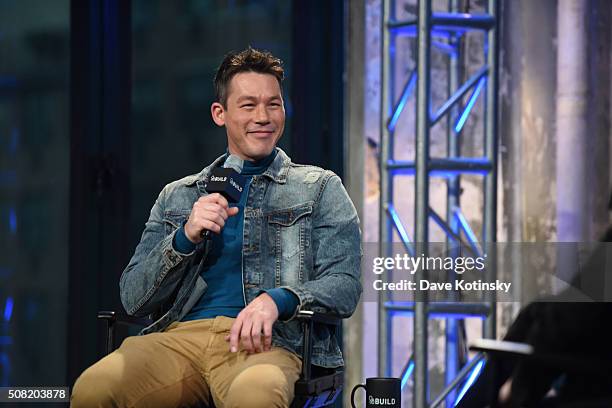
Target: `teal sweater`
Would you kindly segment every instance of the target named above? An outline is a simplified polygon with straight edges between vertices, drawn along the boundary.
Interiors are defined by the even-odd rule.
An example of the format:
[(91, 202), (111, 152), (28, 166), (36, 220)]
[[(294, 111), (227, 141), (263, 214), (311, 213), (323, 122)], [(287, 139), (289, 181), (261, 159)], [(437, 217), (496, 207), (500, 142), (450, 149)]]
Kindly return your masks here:
[[(245, 306), (242, 288), (242, 247), (244, 208), (248, 194), (248, 189), (253, 175), (261, 175), (272, 162), (276, 155), (276, 149), (267, 157), (256, 162), (245, 161), (242, 173), (245, 179), (245, 187), (239, 202), (231, 205), (239, 208), (239, 213), (228, 218), (220, 235), (212, 234), (212, 248), (205, 261), (204, 267), (201, 273), (208, 286), (206, 292), (182, 320), (186, 321), (221, 316), (236, 317)], [(299, 300), (293, 293), (285, 289), (275, 288), (266, 291), (275, 302), (281, 319), (290, 318), (297, 307)], [(184, 228), (180, 228), (175, 235), (173, 246), (178, 252), (187, 253), (192, 252), (195, 246), (185, 235)]]

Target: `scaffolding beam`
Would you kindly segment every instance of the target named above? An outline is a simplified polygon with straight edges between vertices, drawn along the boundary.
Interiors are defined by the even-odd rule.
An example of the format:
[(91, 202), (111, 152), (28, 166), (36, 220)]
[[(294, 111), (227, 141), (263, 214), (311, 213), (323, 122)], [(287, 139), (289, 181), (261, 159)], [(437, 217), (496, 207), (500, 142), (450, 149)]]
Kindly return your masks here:
[[(389, 256), (394, 228), (408, 253), (427, 257), (429, 247), (429, 222), (432, 218), (446, 235), (452, 257), (459, 251), (454, 245), (459, 242), (476, 255), (489, 253), (489, 245), (496, 237), (496, 219), (498, 103), (498, 30), (499, 6), (497, 0), (488, 0), (486, 14), (458, 13), (459, 0), (448, 0), (449, 12), (432, 12), (431, 1), (419, 0), (417, 17), (403, 21), (396, 21), (394, 13), (397, 4), (392, 0), (383, 0), (381, 32), (381, 91), (380, 208), (379, 248), (381, 256)], [(483, 319), (483, 337), (495, 337), (495, 294), (487, 294), (479, 303), (460, 302), (458, 292), (447, 302), (430, 302), (425, 291), (415, 290), (413, 302), (396, 302), (383, 291), (379, 291), (379, 350), (378, 370), (380, 376), (391, 376), (393, 325), (393, 317), (399, 314), (413, 315), (413, 352), (401, 372), (403, 389), (410, 375), (414, 376), (413, 396), (415, 408), (426, 408), (429, 401), (428, 368), (428, 319), (446, 319), (446, 388), (434, 399), (436, 406), (444, 402), (451, 407), (457, 400), (457, 387), (463, 383), (459, 399), (471, 383), (463, 379), (469, 372), (471, 377), (478, 375), (476, 359), (466, 365), (465, 355), (458, 348), (466, 342), (457, 341), (464, 318), (477, 317)], [(484, 176), (484, 203), (482, 236), (480, 241), (463, 216), (460, 206), (461, 177), (464, 173)], [(393, 147), (397, 123), (412, 93), (416, 87), (415, 160), (395, 160)], [(484, 157), (462, 157), (460, 141), (466, 123), (481, 92), (484, 100)], [(394, 51), (396, 37), (406, 34), (416, 36), (416, 69), (411, 69), (398, 99), (394, 99), (395, 71)], [(461, 84), (460, 43), (464, 33), (474, 30), (484, 32), (484, 64), (465, 82)], [(393, 184), (394, 176), (414, 176), (414, 241), (410, 240), (408, 231), (393, 204)], [(448, 99), (432, 113), (431, 76), (431, 58), (432, 48), (449, 57)], [(447, 184), (446, 219), (431, 209), (429, 197), (430, 182), (435, 177), (445, 177)], [(430, 138), (432, 126), (444, 118), (447, 125), (447, 157), (430, 158)], [(486, 278), (494, 280), (494, 268), (486, 268)], [(451, 274), (448, 279), (457, 279)]]
[[(417, 38), (417, 97), (415, 171), (415, 237), (417, 253), (427, 258), (428, 251), (427, 244), (429, 240), (428, 222), (429, 218), (429, 176), (428, 178), (431, 102), (431, 2), (421, 0), (418, 5)], [(414, 342), (413, 340), (415, 366), (414, 373), (414, 385), (413, 394), (415, 407), (426, 407), (428, 403), (428, 320), (426, 303), (428, 299), (426, 291), (416, 290), (415, 295), (415, 312), (413, 322)]]

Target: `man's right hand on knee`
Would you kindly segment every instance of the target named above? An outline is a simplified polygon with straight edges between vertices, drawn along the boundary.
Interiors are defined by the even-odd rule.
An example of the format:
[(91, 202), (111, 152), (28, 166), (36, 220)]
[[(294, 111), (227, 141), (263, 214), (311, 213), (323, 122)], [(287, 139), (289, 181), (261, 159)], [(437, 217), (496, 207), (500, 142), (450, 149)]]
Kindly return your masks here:
[(226, 338), (230, 345), (230, 352), (238, 352), (240, 344), (247, 353), (257, 353), (270, 350), (272, 343), (272, 329), (274, 322), (278, 319), (279, 313), (275, 302), (267, 293), (263, 293), (257, 297), (239, 313), (231, 328), (230, 333)]

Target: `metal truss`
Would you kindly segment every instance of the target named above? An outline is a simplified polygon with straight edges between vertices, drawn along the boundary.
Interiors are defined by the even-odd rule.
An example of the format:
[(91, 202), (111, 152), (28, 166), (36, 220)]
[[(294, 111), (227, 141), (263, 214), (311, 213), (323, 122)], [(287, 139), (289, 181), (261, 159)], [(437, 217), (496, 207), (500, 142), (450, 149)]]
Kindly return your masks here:
[[(418, 17), (403, 21), (395, 20), (395, 0), (382, 0), (382, 34), (380, 184), (380, 254), (387, 257), (394, 230), (398, 235), (407, 253), (427, 256), (429, 239), (428, 223), (431, 219), (446, 233), (448, 243), (459, 243), (480, 257), (486, 252), (487, 244), (496, 240), (498, 121), (498, 27), (499, 5), (497, 0), (487, 0), (487, 14), (475, 15), (458, 12), (458, 0), (449, 0), (448, 12), (432, 13), (431, 1), (419, 0), (418, 5)], [(396, 302), (386, 291), (379, 291), (379, 341), (378, 370), (380, 376), (391, 376), (392, 360), (393, 316), (399, 313), (409, 313), (414, 315), (414, 331), (413, 354), (408, 359), (401, 372), (402, 390), (414, 374), (414, 408), (437, 407), (446, 401), (447, 406), (454, 406), (477, 377), (484, 363), (483, 357), (479, 354), (462, 366), (458, 355), (465, 343), (459, 344), (458, 335), (466, 317), (482, 317), (484, 337), (495, 337), (496, 318), (495, 311), (495, 294), (486, 295), (482, 302), (474, 303), (459, 302), (457, 297), (447, 302), (429, 302), (425, 291), (416, 291), (414, 302)], [(428, 319), (446, 318), (446, 387), (431, 403), (428, 394)], [(465, 218), (460, 206), (461, 177), (464, 173), (484, 176), (484, 206), (482, 235), (480, 241)], [(416, 89), (416, 141), (414, 161), (394, 160), (394, 137), (396, 125), (408, 101)], [(481, 94), (484, 99), (484, 157), (461, 157), (460, 140), (464, 126), (477, 100)], [(460, 40), (465, 33), (475, 30), (485, 33), (484, 48), (485, 64), (463, 83), (459, 84)], [(393, 204), (393, 179), (399, 175), (415, 176), (415, 212), (414, 241), (410, 237)], [(417, 67), (408, 77), (399, 96), (394, 95), (395, 84), (394, 53), (397, 37), (408, 35), (417, 38)], [(448, 98), (438, 109), (432, 109), (431, 82), (431, 49), (449, 56)], [(447, 212), (444, 218), (430, 207), (429, 192), (430, 180), (441, 177), (447, 180)], [(432, 127), (443, 119), (447, 120), (447, 157), (430, 157), (430, 132)], [(494, 279), (494, 270), (486, 270), (485, 278)]]

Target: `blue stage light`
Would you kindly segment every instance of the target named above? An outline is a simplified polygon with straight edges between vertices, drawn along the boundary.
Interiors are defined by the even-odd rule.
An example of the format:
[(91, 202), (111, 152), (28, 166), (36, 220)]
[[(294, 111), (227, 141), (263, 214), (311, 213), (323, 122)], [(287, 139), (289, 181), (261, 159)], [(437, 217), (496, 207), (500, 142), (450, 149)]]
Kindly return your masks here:
[(6, 300), (4, 311), (4, 319), (6, 322), (10, 321), (12, 315), (13, 309), (13, 298), (9, 296)]
[(9, 211), (9, 223), (10, 233), (15, 234), (17, 230), (17, 217), (16, 212), (14, 208), (10, 208)]
[(479, 82), (469, 99), (467, 104), (459, 118), (455, 126), (455, 133), (460, 133), (471, 112), (480, 93), (485, 83), (486, 79), (484, 76)]
[(411, 376), (414, 369), (414, 362), (412, 361), (410, 361), (404, 374), (402, 377), (401, 382), (401, 389), (403, 390), (408, 381), (409, 377)]
[(394, 109), (388, 125), (388, 130), (393, 133), (398, 120), (406, 104), (413, 89), (416, 84), (417, 75), (416, 74), (416, 70), (411, 73), (411, 74), (402, 92), (402, 94), (398, 103)]
[(483, 360), (476, 364), (476, 365), (472, 371), (468, 379), (462, 388), (453, 406), (457, 406), (457, 405), (463, 397), (470, 387), (471, 387), (478, 377), (484, 365), (485, 361)]

